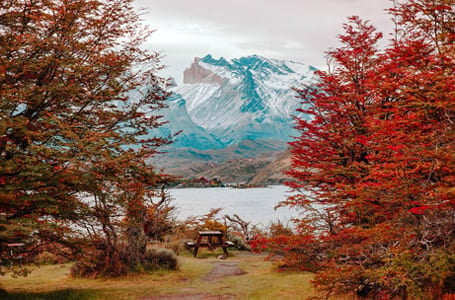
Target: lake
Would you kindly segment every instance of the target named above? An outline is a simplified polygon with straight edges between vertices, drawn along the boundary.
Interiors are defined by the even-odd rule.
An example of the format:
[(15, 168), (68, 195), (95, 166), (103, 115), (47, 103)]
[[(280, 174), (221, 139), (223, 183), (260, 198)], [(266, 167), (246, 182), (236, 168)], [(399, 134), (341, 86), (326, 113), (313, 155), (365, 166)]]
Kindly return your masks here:
[(264, 188), (251, 188), (247, 189), (225, 188), (196, 188), (170, 189), (169, 191), (178, 210), (178, 219), (183, 220), (190, 216), (201, 215), (207, 214), (211, 208), (220, 208), (224, 209), (218, 214), (221, 217), (226, 214), (231, 215), (236, 214), (246, 221), (251, 221), (251, 224), (257, 225), (263, 227), (270, 225), (270, 222), (280, 220), (285, 224), (293, 217), (297, 215), (297, 212), (286, 207), (282, 207), (275, 210), (274, 207), (288, 195), (288, 188), (284, 186), (272, 186)]

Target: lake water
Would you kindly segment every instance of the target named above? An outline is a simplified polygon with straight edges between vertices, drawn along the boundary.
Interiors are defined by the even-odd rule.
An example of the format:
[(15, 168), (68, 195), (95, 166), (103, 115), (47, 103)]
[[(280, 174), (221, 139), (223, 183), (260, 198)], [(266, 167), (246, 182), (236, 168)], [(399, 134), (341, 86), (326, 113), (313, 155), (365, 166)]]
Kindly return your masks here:
[(174, 199), (174, 203), (178, 210), (178, 219), (183, 220), (190, 216), (200, 216), (208, 213), (211, 208), (220, 208), (224, 209), (219, 213), (220, 217), (226, 214), (231, 215), (236, 214), (246, 221), (251, 221), (251, 224), (258, 225), (262, 227), (270, 225), (270, 222), (279, 220), (286, 224), (292, 217), (297, 215), (297, 212), (286, 207), (282, 207), (275, 210), (274, 208), (280, 201), (285, 200), (288, 193), (288, 188), (284, 186), (271, 186), (264, 188), (236, 189), (234, 188), (197, 188), (171, 189), (170, 193)]

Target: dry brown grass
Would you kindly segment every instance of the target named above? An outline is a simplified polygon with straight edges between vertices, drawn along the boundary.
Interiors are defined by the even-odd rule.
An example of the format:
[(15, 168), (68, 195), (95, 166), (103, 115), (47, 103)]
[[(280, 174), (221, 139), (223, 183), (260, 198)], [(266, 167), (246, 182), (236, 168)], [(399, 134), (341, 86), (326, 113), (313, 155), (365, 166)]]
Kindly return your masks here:
[(122, 299), (134, 299), (162, 295), (182, 295), (195, 294), (218, 295), (229, 295), (237, 299), (304, 299), (315, 294), (310, 285), (311, 275), (304, 273), (278, 273), (272, 263), (264, 260), (264, 256), (241, 253), (235, 253), (226, 261), (236, 261), (247, 274), (239, 276), (231, 276), (209, 282), (204, 280), (204, 276), (208, 274), (217, 260), (216, 256), (221, 253), (201, 253), (200, 258), (194, 258), (189, 255), (179, 256), (180, 266), (179, 271), (165, 271), (148, 274), (129, 276), (117, 279), (76, 279), (70, 277), (70, 264), (62, 265), (44, 266), (35, 270), (27, 278), (13, 278), (9, 276), (0, 277), (0, 286), (7, 291), (9, 295), (0, 295), (1, 299)]

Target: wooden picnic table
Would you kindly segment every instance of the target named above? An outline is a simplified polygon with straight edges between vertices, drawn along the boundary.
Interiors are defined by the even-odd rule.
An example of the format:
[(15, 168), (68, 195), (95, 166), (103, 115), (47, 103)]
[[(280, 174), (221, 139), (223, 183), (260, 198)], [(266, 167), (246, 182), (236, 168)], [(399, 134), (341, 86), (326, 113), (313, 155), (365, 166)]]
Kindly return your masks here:
[(204, 247), (211, 249), (211, 250), (217, 247), (221, 247), (223, 249), (223, 253), (228, 256), (227, 248), (233, 245), (233, 242), (223, 241), (223, 233), (220, 231), (198, 231), (198, 237), (195, 243), (190, 244), (191, 247), (193, 247), (193, 254), (195, 258), (198, 253), (199, 248)]

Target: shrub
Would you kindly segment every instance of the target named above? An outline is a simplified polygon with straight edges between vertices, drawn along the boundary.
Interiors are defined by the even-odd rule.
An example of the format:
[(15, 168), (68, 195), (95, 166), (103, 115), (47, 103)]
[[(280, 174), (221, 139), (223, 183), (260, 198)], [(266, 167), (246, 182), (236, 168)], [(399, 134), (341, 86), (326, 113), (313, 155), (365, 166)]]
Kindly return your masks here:
[(69, 262), (69, 259), (61, 255), (55, 254), (48, 251), (45, 251), (39, 254), (38, 254), (34, 260), (35, 263), (45, 265), (61, 264)]
[(228, 235), (228, 240), (233, 242), (234, 243), (234, 247), (239, 250), (244, 250), (251, 251), (251, 249), (247, 242), (241, 237), (237, 235)]
[(293, 231), (288, 225), (284, 225), (280, 220), (275, 221), (277, 222), (271, 222), (270, 228), (269, 229), (270, 235), (271, 237), (280, 236), (290, 236), (294, 235)]
[(178, 267), (177, 255), (172, 251), (167, 249), (155, 248), (149, 249), (142, 255), (140, 264), (133, 264), (129, 258), (129, 253), (125, 247), (120, 248), (108, 252), (103, 249), (94, 249), (85, 252), (84, 258), (76, 262), (71, 269), (71, 274), (76, 277), (117, 277), (124, 276), (133, 272), (144, 272), (160, 270), (176, 270)]
[(71, 269), (71, 274), (76, 277), (119, 277), (128, 274), (131, 270), (126, 261), (126, 251), (122, 250), (114, 251), (109, 254), (102, 250), (98, 249), (94, 249), (91, 251), (89, 250), (85, 253), (84, 258), (76, 262)]
[(153, 248), (147, 250), (145, 254), (144, 261), (144, 267), (146, 271), (165, 270), (177, 270), (178, 264), (177, 255), (172, 251), (168, 249), (157, 248)]

